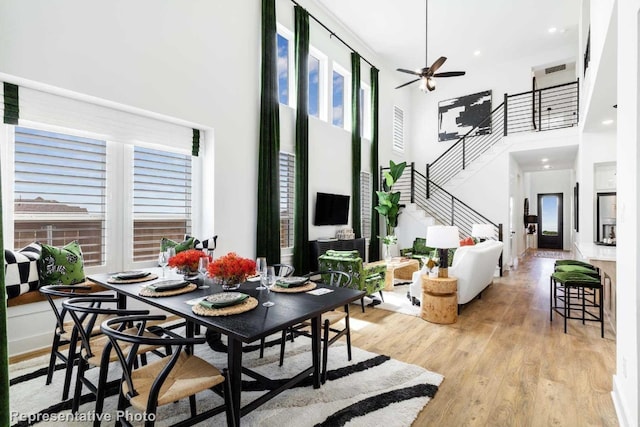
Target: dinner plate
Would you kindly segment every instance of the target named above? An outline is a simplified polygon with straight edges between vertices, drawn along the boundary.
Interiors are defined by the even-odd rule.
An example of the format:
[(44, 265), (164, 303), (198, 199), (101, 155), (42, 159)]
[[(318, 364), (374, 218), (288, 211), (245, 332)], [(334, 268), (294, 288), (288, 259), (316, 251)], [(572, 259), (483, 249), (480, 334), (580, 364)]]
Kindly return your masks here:
[(277, 280), (276, 285), (283, 287), (289, 288), (294, 287), (301, 286), (305, 284), (310, 280), (306, 277), (294, 276), (290, 276), (288, 277), (284, 277)]
[(128, 280), (142, 278), (147, 276), (151, 274), (150, 272), (140, 271), (123, 271), (125, 272), (120, 272), (114, 275), (115, 278), (122, 280)]
[(147, 288), (152, 290), (156, 292), (160, 292), (180, 289), (185, 287), (189, 285), (189, 283), (181, 279), (176, 280), (165, 280), (157, 282), (151, 285), (148, 285)]
[(202, 305), (209, 307), (219, 308), (234, 305), (241, 302), (249, 296), (243, 293), (237, 292), (222, 292), (207, 296), (204, 301), (201, 302)]

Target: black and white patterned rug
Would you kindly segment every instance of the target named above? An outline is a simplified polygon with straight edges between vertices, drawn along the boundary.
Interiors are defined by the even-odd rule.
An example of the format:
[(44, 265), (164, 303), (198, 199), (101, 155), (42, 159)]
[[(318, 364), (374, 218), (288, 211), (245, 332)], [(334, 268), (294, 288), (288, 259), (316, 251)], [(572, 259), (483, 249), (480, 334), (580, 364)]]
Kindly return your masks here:
[[(382, 425), (386, 427), (410, 426), (418, 414), (436, 393), (444, 377), (419, 367), (353, 347), (352, 362), (347, 361), (346, 344), (340, 341), (329, 347), (328, 380), (320, 389), (314, 389), (310, 383), (286, 391), (242, 418), (242, 424), (249, 426), (363, 426)], [(52, 385), (45, 386), (47, 355), (10, 366), (11, 385), (10, 396), (13, 426), (90, 426), (95, 417), (93, 397), (85, 389), (79, 413), (74, 418), (70, 412), (71, 400), (60, 402), (64, 371), (56, 371)], [(243, 364), (271, 378), (287, 379), (310, 365), (310, 340), (299, 336), (292, 345), (288, 341), (284, 367), (278, 367), (279, 346), (277, 340), (270, 341), (264, 357), (260, 359), (255, 347), (245, 349)], [(159, 407), (157, 426), (166, 426), (188, 417), (188, 400)], [(219, 368), (226, 367), (226, 354), (211, 351), (206, 344), (196, 347), (196, 353)], [(242, 406), (264, 392), (259, 383), (248, 377), (243, 377)], [(207, 390), (198, 396), (198, 410), (219, 405), (223, 399)], [(105, 402), (105, 412), (112, 420), (101, 425), (113, 425), (117, 406), (117, 396), (111, 395)], [(224, 413), (198, 424), (202, 426), (226, 426)], [(108, 379), (119, 378), (119, 369), (113, 364)], [(97, 377), (97, 369), (93, 368), (87, 373)], [(129, 408), (131, 418), (136, 419), (135, 410)]]

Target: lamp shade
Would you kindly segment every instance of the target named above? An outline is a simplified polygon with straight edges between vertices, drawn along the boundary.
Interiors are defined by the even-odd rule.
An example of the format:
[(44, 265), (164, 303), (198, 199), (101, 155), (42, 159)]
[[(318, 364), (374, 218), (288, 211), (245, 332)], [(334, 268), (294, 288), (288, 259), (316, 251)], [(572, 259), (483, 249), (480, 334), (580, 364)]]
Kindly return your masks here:
[(472, 229), (471, 236), (478, 238), (487, 238), (495, 236), (494, 226), (491, 224), (473, 224)]
[(457, 226), (431, 226), (427, 228), (426, 246), (436, 248), (446, 249), (459, 247), (459, 231)]
[(538, 219), (537, 215), (525, 215), (525, 222), (526, 224), (530, 224), (534, 223), (537, 224), (538, 220)]

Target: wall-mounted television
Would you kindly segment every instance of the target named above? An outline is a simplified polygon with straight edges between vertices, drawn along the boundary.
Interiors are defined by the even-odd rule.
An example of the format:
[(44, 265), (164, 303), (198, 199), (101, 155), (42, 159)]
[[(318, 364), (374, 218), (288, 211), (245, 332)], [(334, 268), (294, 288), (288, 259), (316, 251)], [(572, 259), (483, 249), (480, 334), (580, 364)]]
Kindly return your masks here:
[(316, 196), (315, 212), (314, 225), (343, 225), (348, 224), (348, 220), (350, 197), (349, 195), (343, 195), (318, 192)]

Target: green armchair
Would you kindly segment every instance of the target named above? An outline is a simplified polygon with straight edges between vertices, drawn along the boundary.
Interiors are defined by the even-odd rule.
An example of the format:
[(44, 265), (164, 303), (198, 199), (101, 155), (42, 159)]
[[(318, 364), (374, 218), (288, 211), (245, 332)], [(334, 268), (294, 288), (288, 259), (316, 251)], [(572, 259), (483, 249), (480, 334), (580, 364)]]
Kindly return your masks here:
[(403, 249), (400, 250), (400, 255), (409, 258), (418, 259), (420, 263), (421, 268), (423, 263), (423, 258), (427, 258), (430, 256), (437, 256), (436, 252), (435, 254), (436, 249), (426, 246), (426, 239), (418, 237), (414, 241), (412, 247)]
[[(367, 296), (379, 292), (382, 299), (384, 300), (382, 290), (385, 284), (386, 264), (379, 265), (367, 266), (360, 257), (359, 251), (344, 251), (328, 250), (326, 253), (318, 257), (319, 270), (331, 270), (342, 271), (350, 274), (352, 278), (351, 287), (365, 291)], [(364, 313), (364, 299), (361, 299), (362, 309)]]

